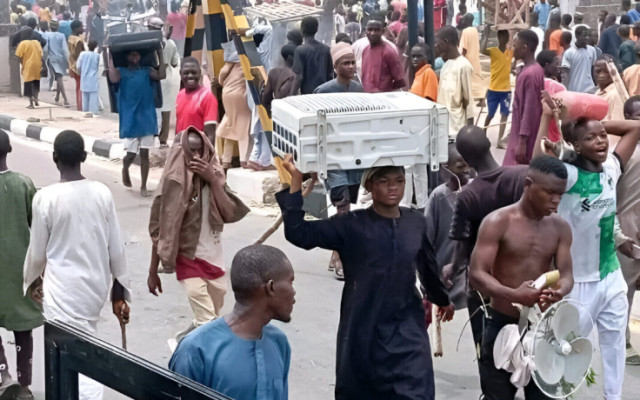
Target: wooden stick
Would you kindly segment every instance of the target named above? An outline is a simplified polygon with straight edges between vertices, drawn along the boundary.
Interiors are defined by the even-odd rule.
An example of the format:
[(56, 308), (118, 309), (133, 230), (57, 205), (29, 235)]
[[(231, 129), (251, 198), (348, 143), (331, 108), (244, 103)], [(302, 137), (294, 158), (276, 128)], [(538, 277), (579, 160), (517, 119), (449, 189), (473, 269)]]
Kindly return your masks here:
[(263, 234), (254, 244), (255, 245), (259, 245), (264, 243), (279, 227), (282, 223), (284, 218), (280, 214), (278, 218), (271, 227), (266, 230)]
[[(435, 346), (434, 357), (442, 357), (443, 355), (442, 339), (441, 326), (441, 322), (440, 318), (436, 317), (436, 331)], [(437, 313), (437, 308), (436, 310), (436, 315)]]
[(121, 322), (120, 324), (121, 332), (122, 344), (122, 348), (125, 350), (127, 350), (127, 344), (126, 329), (126, 325)]
[[(253, 245), (259, 245), (264, 243), (279, 227), (283, 222), (283, 218), (281, 214), (271, 227), (267, 229)], [(311, 179), (310, 183), (304, 188), (302, 194), (303, 198), (305, 198), (311, 193), (316, 182), (316, 179)]]

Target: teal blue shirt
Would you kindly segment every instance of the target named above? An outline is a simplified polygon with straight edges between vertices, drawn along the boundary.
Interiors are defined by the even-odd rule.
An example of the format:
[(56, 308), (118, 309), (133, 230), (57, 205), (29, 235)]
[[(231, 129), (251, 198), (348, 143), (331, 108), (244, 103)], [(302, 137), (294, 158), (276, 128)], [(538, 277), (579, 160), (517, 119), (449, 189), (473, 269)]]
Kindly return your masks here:
[(275, 326), (268, 324), (263, 328), (262, 337), (257, 340), (245, 340), (235, 335), (222, 317), (199, 327), (188, 335), (180, 342), (169, 363), (169, 368), (173, 371), (209, 387), (236, 400), (288, 400), (288, 378), (291, 350), (285, 334)]
[(136, 69), (130, 69), (126, 67), (118, 67), (121, 77), (117, 94), (119, 121), (120, 138), (135, 138), (157, 134), (157, 120), (153, 89), (150, 74), (150, 67), (142, 66)]

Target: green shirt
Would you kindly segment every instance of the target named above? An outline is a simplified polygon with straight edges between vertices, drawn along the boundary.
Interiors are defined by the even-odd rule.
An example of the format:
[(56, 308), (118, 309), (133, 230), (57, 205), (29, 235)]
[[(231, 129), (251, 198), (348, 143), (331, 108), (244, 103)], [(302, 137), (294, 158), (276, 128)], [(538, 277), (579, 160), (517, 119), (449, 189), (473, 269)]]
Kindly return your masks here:
[(30, 239), (31, 206), (36, 190), (31, 180), (26, 176), (10, 171), (0, 172), (0, 326), (11, 331), (22, 331), (31, 330), (43, 324), (42, 314), (38, 305), (28, 297), (23, 296), (23, 266)]

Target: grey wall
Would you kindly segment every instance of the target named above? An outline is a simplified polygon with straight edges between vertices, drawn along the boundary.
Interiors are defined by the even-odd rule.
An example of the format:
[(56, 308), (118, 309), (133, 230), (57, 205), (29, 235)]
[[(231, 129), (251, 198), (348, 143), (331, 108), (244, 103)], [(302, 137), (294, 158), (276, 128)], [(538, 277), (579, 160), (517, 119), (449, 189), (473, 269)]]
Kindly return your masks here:
[[(585, 17), (585, 23), (591, 26), (597, 27), (597, 18), (598, 12), (602, 9), (604, 9), (611, 13), (612, 12), (616, 13), (618, 16), (622, 15), (621, 6), (620, 8), (621, 2), (620, 0), (579, 0), (579, 5), (576, 10), (583, 13)], [(632, 7), (634, 6), (632, 0)]]
[(9, 23), (10, 21), (10, 0), (0, 0), (0, 24)]

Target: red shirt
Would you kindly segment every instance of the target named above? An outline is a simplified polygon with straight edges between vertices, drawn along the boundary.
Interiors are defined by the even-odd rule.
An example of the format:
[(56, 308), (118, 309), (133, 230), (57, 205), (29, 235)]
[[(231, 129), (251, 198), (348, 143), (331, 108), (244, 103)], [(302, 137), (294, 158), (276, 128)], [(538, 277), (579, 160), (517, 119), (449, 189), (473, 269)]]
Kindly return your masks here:
[(190, 126), (193, 126), (203, 132), (205, 124), (218, 123), (218, 103), (215, 97), (210, 90), (201, 85), (200, 88), (192, 92), (188, 92), (183, 88), (176, 97), (176, 114), (177, 118), (176, 125), (176, 133), (181, 132)]
[(392, 43), (382, 42), (379, 45), (366, 47), (363, 53), (362, 60), (362, 84), (364, 91), (369, 93), (388, 92), (405, 87), (406, 83), (404, 76), (404, 69), (401, 62), (396, 48)]

